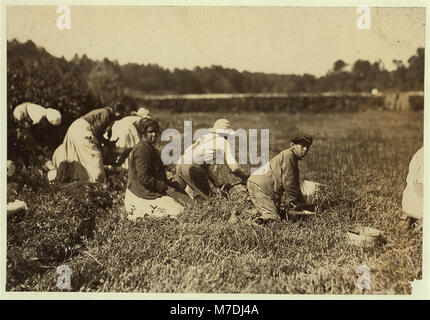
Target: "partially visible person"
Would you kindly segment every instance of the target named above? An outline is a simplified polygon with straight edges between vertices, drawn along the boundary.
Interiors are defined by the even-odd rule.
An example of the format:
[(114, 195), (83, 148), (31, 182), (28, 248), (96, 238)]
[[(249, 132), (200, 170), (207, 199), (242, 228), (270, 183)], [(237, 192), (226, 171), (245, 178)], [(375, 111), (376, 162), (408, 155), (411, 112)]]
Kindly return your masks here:
[[(128, 218), (132, 220), (149, 215), (157, 217), (176, 217), (183, 212), (184, 207), (179, 201), (174, 199), (170, 194), (180, 193), (177, 189), (177, 185), (167, 179), (165, 168), (161, 158), (159, 150), (155, 146), (160, 130), (159, 125), (157, 121), (149, 118), (142, 118), (137, 125), (137, 130), (140, 140), (138, 144), (134, 146), (128, 157), (128, 179), (124, 202), (126, 211), (129, 213)], [(190, 198), (189, 204), (192, 203)]]
[(108, 107), (93, 110), (73, 122), (68, 129), (63, 142), (54, 152), (51, 163), (47, 163), (46, 166), (51, 169), (48, 173), (48, 179), (52, 180), (54, 179), (62, 182), (83, 181), (93, 183), (105, 181), (105, 173), (103, 161), (102, 146), (108, 142), (103, 136), (106, 131), (110, 139), (112, 124), (120, 117), (124, 110), (124, 106), (119, 102), (114, 102)]
[[(62, 118), (61, 113), (57, 110), (50, 108), (46, 108), (37, 104), (25, 102), (15, 107), (13, 111), (13, 117), (16, 124), (15, 130), (18, 145), (16, 145), (17, 149), (21, 150), (27, 146), (32, 146), (26, 149), (26, 155), (27, 159), (36, 159), (40, 156), (49, 156), (45, 151), (45, 149), (40, 145), (43, 129), (50, 125), (57, 126), (61, 124)], [(14, 153), (19, 152), (18, 150), (14, 150)]]
[(404, 230), (408, 230), (415, 226), (417, 229), (421, 229), (423, 224), (423, 191), (424, 177), (423, 173), (424, 169), (424, 147), (421, 147), (413, 156), (410, 162), (406, 181), (407, 185), (403, 192), (402, 201), (402, 207), (403, 213), (399, 227)]
[[(27, 206), (25, 202), (20, 200), (16, 200), (12, 202), (8, 202), (6, 207), (7, 211), (7, 217), (9, 217), (13, 216), (18, 213), (21, 213), (27, 210)], [(13, 178), (16, 169), (15, 165), (12, 160), (7, 160), (7, 175), (8, 179), (7, 188), (8, 199), (12, 187), (12, 183), (9, 182), (9, 178)]]
[(8, 177), (12, 177), (14, 175), (16, 168), (15, 164), (11, 160), (7, 160), (7, 175)]
[(282, 197), (284, 196), (287, 206), (292, 209), (297, 210), (307, 209), (309, 207), (301, 190), (298, 162), (306, 156), (313, 142), (313, 137), (308, 134), (296, 134), (291, 140), (291, 144), (289, 148), (281, 152), (273, 158), (265, 165), (251, 175), (248, 180), (247, 185), (251, 200), (255, 206), (261, 221), (277, 220), (281, 220), (281, 209), (280, 211)]
[(24, 201), (20, 200), (15, 200), (15, 201), (7, 203), (7, 217), (11, 217), (16, 215), (16, 214), (25, 212), (28, 209), (26, 204)]
[(136, 116), (142, 118), (151, 118), (150, 113), (150, 112), (147, 108), (143, 107), (140, 107), (136, 113), (136, 111), (132, 111), (131, 114), (132, 116)]
[(228, 135), (234, 135), (235, 131), (230, 126), (230, 122), (225, 119), (219, 119), (214, 123), (213, 127), (208, 129), (208, 133), (204, 135), (186, 149), (180, 160), (176, 167), (178, 181), (188, 194), (193, 198), (201, 202), (209, 199), (213, 193), (210, 186), (209, 181), (214, 180), (209, 171), (209, 165), (216, 164), (216, 159), (222, 158), (224, 165), (225, 163), (233, 174), (243, 180), (246, 180), (249, 176), (241, 166), (237, 162), (227, 140)]
[[(142, 118), (150, 118), (149, 112), (145, 107), (140, 107), (137, 112), (133, 111), (130, 116), (127, 116), (119, 120), (115, 121), (112, 127), (112, 133), (111, 140), (116, 140), (116, 147), (125, 149), (132, 148), (140, 141), (139, 135), (137, 131), (136, 126)], [(128, 161), (126, 158), (122, 166), (123, 168), (128, 169)], [(107, 138), (107, 134), (105, 134), (105, 138)]]
[(25, 127), (29, 127), (33, 125), (39, 124), (44, 117), (52, 125), (57, 126), (61, 124), (62, 117), (60, 112), (58, 110), (50, 108), (45, 108), (39, 105), (32, 103), (28, 102), (24, 102), (16, 107), (13, 112), (14, 119), (20, 126)]

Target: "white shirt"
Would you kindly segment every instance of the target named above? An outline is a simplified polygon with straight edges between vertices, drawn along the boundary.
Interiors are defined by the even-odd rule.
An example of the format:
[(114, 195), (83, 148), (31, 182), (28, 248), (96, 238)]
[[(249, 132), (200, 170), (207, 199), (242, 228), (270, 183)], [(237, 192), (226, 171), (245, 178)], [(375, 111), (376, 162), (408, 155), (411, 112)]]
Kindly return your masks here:
[(415, 153), (411, 160), (409, 165), (409, 169), (406, 181), (407, 181), (407, 186), (413, 189), (416, 194), (421, 197), (423, 196), (422, 191), (422, 186), (421, 188), (417, 185), (423, 185), (424, 176), (423, 175), (424, 155), (423, 150), (423, 146)]
[(237, 164), (231, 148), (228, 142), (222, 135), (214, 133), (209, 133), (204, 135), (185, 150), (183, 157), (183, 163), (188, 164), (194, 163), (195, 164), (222, 164), (227, 163), (228, 165)]
[[(131, 128), (135, 127), (142, 118), (138, 116), (127, 116), (119, 120), (116, 120), (112, 126), (112, 135), (110, 139), (114, 140), (119, 137), (120, 139), (125, 135), (129, 134), (130, 128)], [(104, 136), (107, 140), (108, 138), (108, 133), (106, 132), (105, 131)], [(137, 130), (136, 133), (137, 135)]]
[(119, 120), (115, 121), (113, 127), (127, 127), (133, 125), (135, 125), (143, 118), (139, 116), (126, 116)]
[(424, 158), (423, 147), (417, 151), (412, 158), (409, 165), (409, 169), (406, 181), (407, 185), (403, 192), (402, 203), (402, 210), (408, 215), (416, 219), (419, 219), (423, 217), (423, 172)]

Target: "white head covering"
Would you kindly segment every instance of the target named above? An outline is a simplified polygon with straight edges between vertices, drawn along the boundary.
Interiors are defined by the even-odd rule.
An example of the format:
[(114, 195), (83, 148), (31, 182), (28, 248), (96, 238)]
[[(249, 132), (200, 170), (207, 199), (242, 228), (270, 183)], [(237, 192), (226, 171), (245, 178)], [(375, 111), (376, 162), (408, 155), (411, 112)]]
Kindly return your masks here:
[(51, 125), (57, 126), (61, 124), (62, 117), (60, 112), (57, 110), (50, 108), (48, 108), (46, 112), (46, 118)]
[(139, 108), (137, 112), (130, 112), (134, 115), (139, 116), (143, 118), (150, 118), (149, 114), (149, 110), (143, 107), (142, 107), (140, 108)]

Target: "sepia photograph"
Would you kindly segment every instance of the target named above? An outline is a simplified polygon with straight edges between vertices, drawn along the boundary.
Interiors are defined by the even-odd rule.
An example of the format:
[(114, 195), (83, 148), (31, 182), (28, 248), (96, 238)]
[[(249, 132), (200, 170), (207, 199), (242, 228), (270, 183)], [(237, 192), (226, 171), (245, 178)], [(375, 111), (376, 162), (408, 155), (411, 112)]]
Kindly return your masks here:
[(287, 299), (289, 295), (358, 296), (429, 297), (429, 281), (424, 282), (423, 259), (426, 255), (424, 212), (424, 164), (425, 92), (426, 36), (428, 3), (415, 1), (414, 6), (377, 6), (349, 1), (327, 6), (321, 0), (313, 6), (287, 2), (270, 5), (246, 5), (232, 1), (230, 5), (186, 5), (108, 2), (30, 4), (2, 0), (2, 139), (7, 153), (2, 159), (2, 195), (2, 258), (4, 295), (15, 293), (72, 293), (215, 294), (268, 295)]

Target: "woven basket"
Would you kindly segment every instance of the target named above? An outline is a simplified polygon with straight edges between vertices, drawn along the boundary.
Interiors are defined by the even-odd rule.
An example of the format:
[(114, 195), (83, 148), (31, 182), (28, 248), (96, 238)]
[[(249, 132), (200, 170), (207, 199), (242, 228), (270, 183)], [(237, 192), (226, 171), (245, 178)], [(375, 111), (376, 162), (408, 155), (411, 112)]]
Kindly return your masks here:
[(374, 228), (361, 226), (360, 224), (349, 229), (347, 233), (350, 243), (361, 246), (372, 246), (376, 244), (379, 239), (381, 235), (381, 231), (378, 230)]

